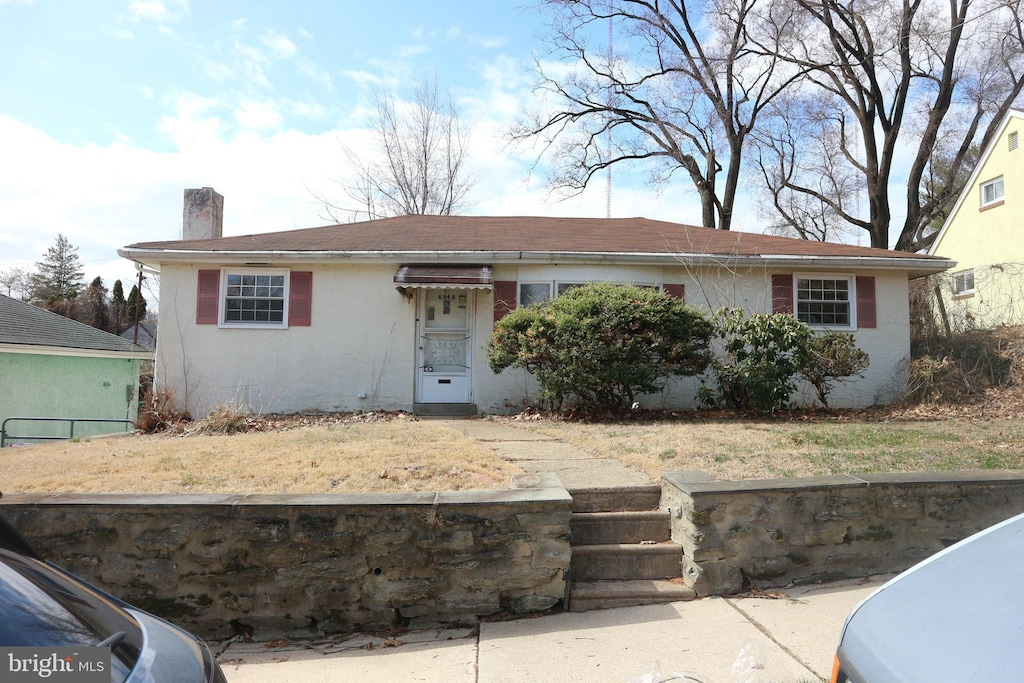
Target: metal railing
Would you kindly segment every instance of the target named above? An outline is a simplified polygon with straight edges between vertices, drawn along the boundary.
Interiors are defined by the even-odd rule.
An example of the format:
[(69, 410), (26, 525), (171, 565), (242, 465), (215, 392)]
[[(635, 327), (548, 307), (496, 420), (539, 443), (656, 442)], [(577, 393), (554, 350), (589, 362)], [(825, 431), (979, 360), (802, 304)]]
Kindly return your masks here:
[[(4, 420), (0, 426), (0, 448), (7, 447), (11, 442), (26, 443), (31, 443), (43, 441), (68, 440), (75, 438), (75, 424), (87, 423), (91, 424), (100, 423), (124, 425), (123, 431), (130, 431), (135, 428), (135, 423), (129, 420), (101, 418), (56, 418), (34, 417), (12, 417)], [(11, 422), (54, 423), (63, 423), (67, 425), (67, 435), (13, 435), (9, 433), (8, 426)]]

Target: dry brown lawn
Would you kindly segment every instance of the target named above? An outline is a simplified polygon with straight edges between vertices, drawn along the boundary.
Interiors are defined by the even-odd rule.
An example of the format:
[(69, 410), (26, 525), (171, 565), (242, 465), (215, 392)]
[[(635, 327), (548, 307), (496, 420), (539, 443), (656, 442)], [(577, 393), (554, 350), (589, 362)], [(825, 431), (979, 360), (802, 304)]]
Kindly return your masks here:
[[(483, 445), (440, 423), (387, 414), (380, 417), (326, 416), (311, 419), (278, 417), (258, 420), (254, 432), (210, 436), (192, 427), (183, 434), (134, 435), (3, 449), (0, 492), (269, 493), (394, 492), (508, 488), (517, 468)], [(595, 455), (616, 458), (655, 477), (664, 470), (702, 470), (724, 480), (852, 473), (987, 469), (1024, 469), (1024, 393), (980, 406), (924, 406), (912, 409), (824, 415), (796, 414), (768, 419), (751, 419), (703, 412), (649, 421), (582, 423), (535, 415), (494, 419), (515, 428), (541, 433), (575, 445)]]
[(665, 470), (701, 470), (722, 479), (734, 480), (876, 472), (941, 471), (984, 469), (1024, 469), (1024, 420), (1013, 418), (980, 419), (896, 420), (865, 416), (841, 418), (746, 420), (731, 418), (694, 418), (646, 423), (585, 423), (550, 420), (517, 420), (515, 424), (578, 446), (595, 455), (616, 458), (655, 477)]
[(7, 448), (0, 451), (3, 462), (2, 492), (263, 493), (390, 492), (509, 488), (512, 475), (522, 471), (499, 458), (493, 451), (451, 429), (428, 421), (392, 420), (379, 422), (318, 424), (269, 431), (216, 435), (133, 435)]

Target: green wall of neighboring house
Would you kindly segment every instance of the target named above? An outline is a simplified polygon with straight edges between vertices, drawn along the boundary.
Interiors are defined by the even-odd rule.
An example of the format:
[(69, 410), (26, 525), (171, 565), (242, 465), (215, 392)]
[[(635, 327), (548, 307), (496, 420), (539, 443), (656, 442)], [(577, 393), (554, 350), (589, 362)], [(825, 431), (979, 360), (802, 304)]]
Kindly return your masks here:
[[(96, 357), (85, 355), (56, 355), (0, 352), (0, 424), (10, 417), (102, 418), (133, 421), (137, 418), (138, 400), (138, 385), (142, 361), (136, 359)], [(19, 422), (7, 424), (9, 435), (67, 435), (67, 425)], [(119, 424), (92, 423), (75, 424), (75, 436), (91, 436), (122, 431), (126, 428)]]

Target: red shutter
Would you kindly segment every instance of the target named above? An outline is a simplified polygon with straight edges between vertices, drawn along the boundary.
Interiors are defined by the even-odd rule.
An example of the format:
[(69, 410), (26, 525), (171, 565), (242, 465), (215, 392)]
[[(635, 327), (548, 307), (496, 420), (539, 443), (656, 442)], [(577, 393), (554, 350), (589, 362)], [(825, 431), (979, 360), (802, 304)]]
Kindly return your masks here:
[(870, 276), (857, 276), (856, 284), (857, 324), (859, 328), (876, 328), (877, 324), (876, 309), (875, 278)]
[(198, 270), (198, 287), (196, 317), (196, 324), (218, 324), (219, 292), (219, 270)]
[(663, 287), (664, 292), (685, 302), (685, 284), (669, 284), (665, 283)]
[(289, 300), (289, 326), (311, 326), (312, 272), (305, 272), (293, 271), (290, 275)]
[(779, 313), (792, 314), (794, 310), (793, 297), (793, 277), (789, 274), (776, 274), (772, 276), (772, 313)]
[(516, 308), (517, 294), (517, 281), (494, 281), (493, 285), (494, 301), (494, 321), (496, 322), (506, 315), (512, 310)]

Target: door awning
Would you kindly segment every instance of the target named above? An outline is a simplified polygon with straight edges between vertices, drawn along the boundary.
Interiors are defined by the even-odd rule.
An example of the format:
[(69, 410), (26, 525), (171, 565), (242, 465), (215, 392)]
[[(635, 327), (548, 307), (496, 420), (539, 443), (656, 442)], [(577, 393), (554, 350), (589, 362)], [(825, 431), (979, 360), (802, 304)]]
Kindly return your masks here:
[(394, 277), (394, 285), (399, 288), (415, 288), (442, 287), (452, 289), (491, 289), (493, 285), (493, 277), (490, 265), (404, 265), (399, 267)]

